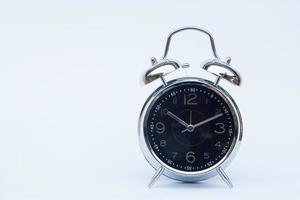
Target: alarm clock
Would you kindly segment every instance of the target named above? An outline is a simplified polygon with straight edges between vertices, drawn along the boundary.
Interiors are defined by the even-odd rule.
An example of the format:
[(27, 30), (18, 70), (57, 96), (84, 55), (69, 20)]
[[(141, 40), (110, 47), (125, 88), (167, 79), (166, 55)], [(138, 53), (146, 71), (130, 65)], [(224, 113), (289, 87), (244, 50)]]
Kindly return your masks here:
[[(146, 101), (141, 112), (138, 125), (140, 146), (145, 158), (156, 171), (149, 184), (149, 188), (156, 182), (161, 175), (177, 180), (187, 182), (193, 182), (206, 180), (218, 174), (230, 188), (233, 186), (229, 178), (226, 174), (224, 170), (228, 165), (237, 152), (239, 145), (242, 140), (242, 120), (240, 112), (235, 102), (228, 92), (219, 85), (219, 81), (222, 79), (226, 80), (235, 85), (241, 85), (241, 78), (237, 71), (232, 68), (230, 64), (231, 59), (228, 56), (223, 62), (219, 57), (216, 50), (214, 40), (211, 33), (204, 29), (196, 27), (184, 27), (171, 32), (167, 39), (165, 50), (163, 56), (159, 61), (151, 57), (152, 67), (143, 75), (143, 81), (146, 85), (158, 79), (162, 81), (162, 85), (153, 92)], [(205, 34), (209, 37), (214, 58), (205, 62), (201, 68), (217, 76), (214, 81), (207, 80), (199, 77), (182, 77), (172, 80), (167, 81), (165, 76), (178, 69), (190, 67), (188, 64), (183, 64), (167, 57), (172, 36), (180, 32), (190, 30), (198, 31)]]

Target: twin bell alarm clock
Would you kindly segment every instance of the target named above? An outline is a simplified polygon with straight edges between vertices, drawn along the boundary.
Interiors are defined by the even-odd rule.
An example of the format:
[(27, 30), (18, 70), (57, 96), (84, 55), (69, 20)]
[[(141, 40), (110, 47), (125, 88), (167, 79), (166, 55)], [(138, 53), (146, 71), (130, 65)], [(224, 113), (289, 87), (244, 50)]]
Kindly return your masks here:
[[(205, 180), (217, 175), (231, 188), (232, 184), (229, 178), (224, 171), (237, 152), (240, 143), (242, 139), (242, 122), (241, 115), (237, 106), (233, 99), (226, 90), (219, 85), (219, 81), (223, 79), (237, 86), (241, 85), (241, 77), (231, 66), (229, 57), (222, 61), (217, 53), (213, 37), (209, 32), (203, 29), (195, 27), (184, 27), (171, 32), (167, 39), (165, 50), (163, 56), (160, 60), (151, 59), (152, 65), (150, 69), (144, 74), (143, 80), (145, 84), (160, 80), (162, 84), (149, 96), (144, 105), (141, 112), (138, 126), (140, 147), (146, 159), (156, 171), (148, 186), (150, 187), (156, 182), (161, 175), (177, 180), (187, 182), (193, 182)], [(189, 64), (183, 64), (167, 57), (172, 36), (180, 32), (189, 30), (198, 31), (205, 34), (209, 37), (214, 58), (201, 65), (202, 69), (216, 76), (214, 81), (207, 80), (199, 77), (182, 77), (167, 81), (166, 76), (180, 68), (186, 68)]]

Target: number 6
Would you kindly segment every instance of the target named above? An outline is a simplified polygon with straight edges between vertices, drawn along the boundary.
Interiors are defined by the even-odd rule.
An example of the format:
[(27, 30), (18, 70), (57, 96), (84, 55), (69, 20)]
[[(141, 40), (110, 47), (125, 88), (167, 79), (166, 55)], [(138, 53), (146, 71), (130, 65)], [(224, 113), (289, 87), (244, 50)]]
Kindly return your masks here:
[(196, 153), (191, 151), (187, 153), (186, 156), (186, 161), (190, 163), (194, 163), (196, 159), (195, 154)]

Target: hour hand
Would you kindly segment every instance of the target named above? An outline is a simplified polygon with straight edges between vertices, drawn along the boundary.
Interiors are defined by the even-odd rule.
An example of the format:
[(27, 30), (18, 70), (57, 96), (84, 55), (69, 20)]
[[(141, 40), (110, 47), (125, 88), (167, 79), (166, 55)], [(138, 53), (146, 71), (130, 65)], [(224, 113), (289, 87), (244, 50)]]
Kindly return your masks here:
[(171, 112), (167, 110), (166, 109), (165, 113), (176, 121), (182, 125), (187, 128), (188, 126), (188, 124), (177, 116)]

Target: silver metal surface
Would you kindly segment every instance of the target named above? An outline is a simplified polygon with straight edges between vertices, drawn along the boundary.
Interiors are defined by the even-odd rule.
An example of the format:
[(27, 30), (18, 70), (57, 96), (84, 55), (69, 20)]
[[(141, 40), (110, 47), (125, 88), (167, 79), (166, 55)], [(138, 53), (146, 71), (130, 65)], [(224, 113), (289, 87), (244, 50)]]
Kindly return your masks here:
[(162, 76), (164, 75), (160, 76), (160, 78), (164, 86), (167, 86), (167, 82), (164, 76)]
[(163, 174), (164, 168), (162, 165), (161, 167), (159, 167), (157, 171), (156, 171), (148, 185), (149, 188), (151, 188), (155, 182), (159, 179), (159, 177)]
[[(235, 85), (240, 85), (241, 83), (241, 78), (237, 71), (230, 67), (229, 63), (223, 62), (219, 60), (215, 59), (214, 59), (207, 62), (203, 65), (203, 69), (217, 76), (217, 78), (215, 82), (215, 85), (217, 85), (220, 79), (221, 78), (222, 78), (234, 84)], [(227, 60), (227, 62), (230, 62), (230, 60)]]
[(151, 57), (151, 60), (150, 58), (152, 65), (153, 65), (157, 63), (157, 59), (155, 57)]
[(168, 54), (171, 41), (172, 37), (176, 34), (183, 31), (190, 30), (199, 31), (209, 36), (210, 41), (213, 54), (215, 58), (211, 60), (210, 60), (203, 65), (203, 69), (219, 77), (215, 81), (214, 85), (218, 84), (220, 80), (220, 78), (222, 78), (236, 85), (240, 85), (241, 81), (241, 78), (239, 74), (235, 70), (231, 68), (230, 64), (231, 58), (229, 57), (225, 58), (225, 62), (221, 60), (217, 53), (214, 40), (212, 34), (208, 31), (204, 29), (196, 27), (185, 27), (178, 29), (170, 33), (167, 39), (163, 56), (162, 55), (162, 60), (166, 58)]
[[(147, 100), (144, 105), (139, 118), (139, 142), (143, 153), (148, 162), (157, 170), (152, 179), (149, 185), (150, 188), (154, 183), (162, 174), (174, 179), (184, 181), (191, 182), (204, 180), (219, 174), (225, 183), (230, 187), (232, 187), (232, 183), (224, 171), (236, 154), (242, 139), (242, 119), (238, 108), (234, 101), (228, 93), (218, 85), (219, 82), (222, 78), (236, 85), (241, 85), (241, 77), (230, 65), (231, 58), (227, 57), (224, 62), (218, 56), (213, 38), (210, 32), (204, 29), (195, 27), (184, 27), (174, 31), (169, 34), (162, 59), (158, 61), (154, 58), (151, 58), (152, 68), (145, 73), (143, 80), (146, 85), (147, 84), (155, 80), (160, 78), (163, 84), (163, 85), (154, 91)], [(146, 127), (146, 123), (148, 119), (149, 113), (156, 100), (170, 89), (185, 84), (199, 84), (219, 94), (224, 100), (229, 107), (233, 116), (235, 128), (233, 142), (224, 157), (219, 162), (204, 170), (190, 172), (178, 170), (171, 167), (166, 164), (157, 157), (148, 141), (148, 137), (145, 132)], [(203, 69), (217, 76), (217, 77), (214, 83), (200, 78), (183, 78), (177, 79), (167, 82), (164, 77), (166, 75), (180, 68), (185, 68), (189, 67), (189, 64), (180, 64), (176, 61), (167, 59), (167, 57), (172, 37), (177, 33), (188, 30), (199, 31), (209, 36), (214, 59), (208, 61), (203, 64)], [(193, 131), (195, 124), (194, 126), (183, 121), (178, 120), (178, 117), (172, 113), (168, 113), (169, 116), (178, 121), (184, 126), (185, 126), (187, 131)], [(197, 124), (202, 125), (203, 122)]]
[(216, 87), (221, 79), (220, 75), (219, 77), (218, 75), (214, 83), (214, 84)]
[(231, 181), (227, 175), (226, 174), (224, 170), (220, 167), (219, 167), (216, 169), (219, 175), (222, 179), (228, 186), (229, 188), (233, 188), (233, 185)]
[[(234, 101), (228, 93), (223, 89), (219, 86), (215, 86), (213, 82), (209, 81), (199, 78), (195, 78), (182, 78), (173, 80), (168, 82), (166, 86), (162, 86), (153, 92), (147, 100), (144, 105), (139, 118), (139, 124), (138, 128), (139, 132), (139, 141), (141, 149), (145, 157), (150, 164), (157, 170), (162, 166), (164, 167), (162, 174), (173, 179), (189, 182), (199, 181), (207, 179), (218, 174), (217, 168), (221, 167), (221, 168), (225, 169), (231, 161), (236, 154), (241, 141), (242, 141), (242, 121), (240, 113), (238, 108)], [(145, 128), (146, 124), (149, 114), (151, 108), (157, 99), (170, 89), (187, 83), (191, 83), (198, 84), (212, 90), (221, 96), (228, 105), (232, 113), (234, 121), (235, 133), (232, 144), (228, 150), (226, 154), (220, 161), (209, 168), (193, 172), (188, 172), (175, 169), (167, 165), (157, 157), (149, 143), (148, 138), (145, 132)]]
[(173, 36), (178, 33), (183, 31), (190, 30), (199, 31), (209, 36), (210, 41), (213, 54), (216, 59), (220, 59), (217, 53), (214, 40), (212, 34), (208, 31), (204, 29), (197, 27), (185, 27), (178, 29), (170, 33), (167, 39), (167, 40), (164, 53), (162, 59), (165, 59), (167, 56), (172, 37)]
[(177, 62), (173, 60), (164, 59), (159, 61), (158, 63), (155, 58), (151, 58), (151, 61), (153, 65), (145, 74), (143, 78), (145, 84), (147, 84), (159, 78), (163, 81), (163, 83), (165, 82), (163, 78), (166, 75), (180, 68), (180, 64)]

